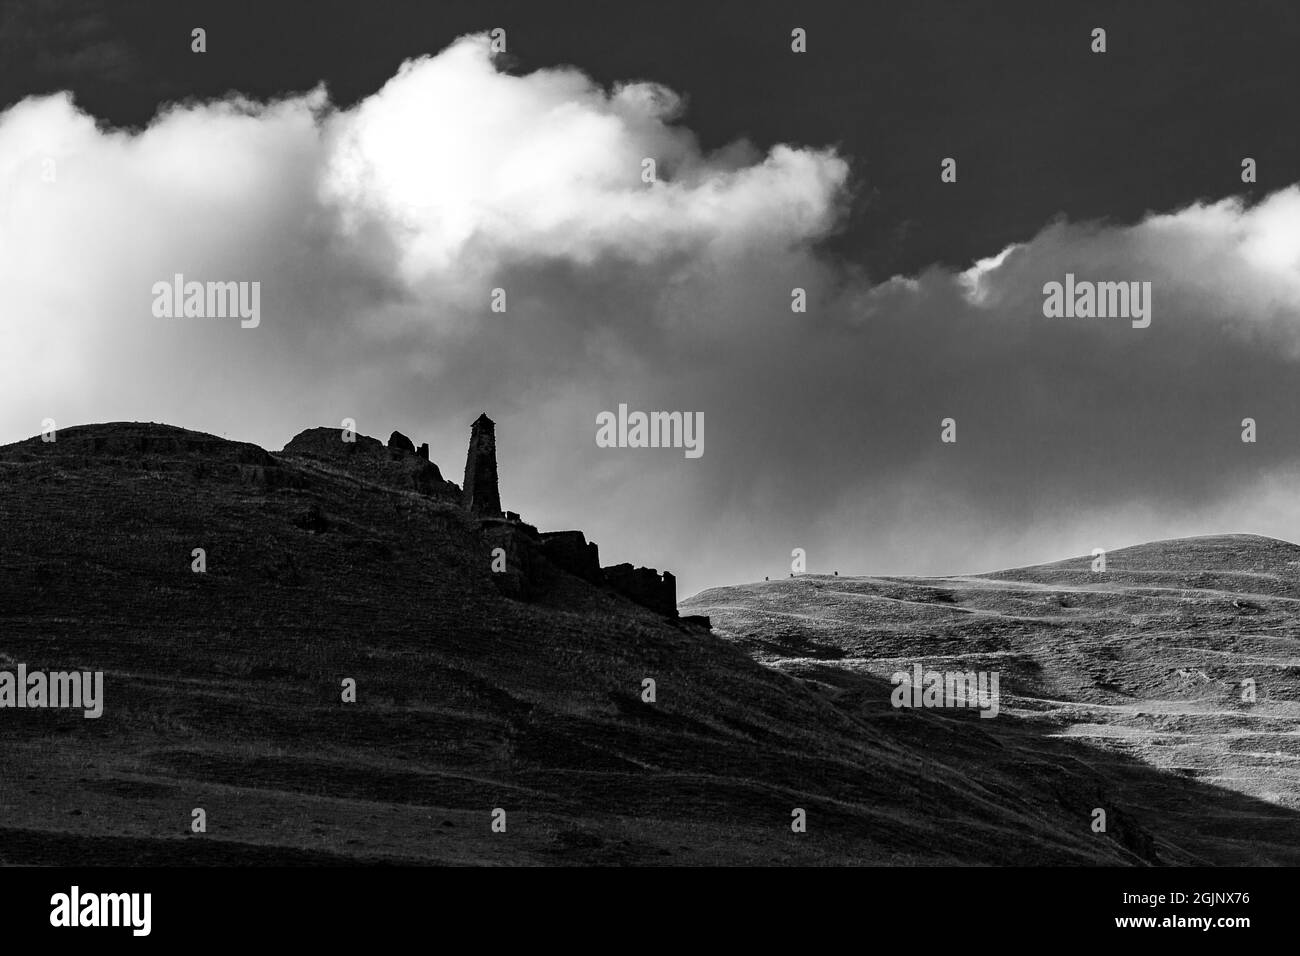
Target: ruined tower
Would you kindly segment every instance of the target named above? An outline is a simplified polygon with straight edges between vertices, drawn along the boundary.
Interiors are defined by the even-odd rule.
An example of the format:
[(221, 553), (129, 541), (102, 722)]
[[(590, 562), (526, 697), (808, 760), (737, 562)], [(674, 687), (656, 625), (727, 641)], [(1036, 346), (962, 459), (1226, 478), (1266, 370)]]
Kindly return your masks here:
[(463, 489), (463, 504), (471, 512), (480, 516), (498, 518), (502, 516), (498, 487), (494, 424), (483, 412), (472, 424), (470, 442), (466, 464)]

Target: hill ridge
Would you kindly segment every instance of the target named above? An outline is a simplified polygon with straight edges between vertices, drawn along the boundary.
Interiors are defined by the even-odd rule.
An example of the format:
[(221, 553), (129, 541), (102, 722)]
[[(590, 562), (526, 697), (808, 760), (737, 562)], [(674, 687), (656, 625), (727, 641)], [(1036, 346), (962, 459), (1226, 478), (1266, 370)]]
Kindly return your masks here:
[[(1029, 700), (1013, 657), (1006, 664), (1007, 714), (991, 721), (967, 713), (892, 709), (888, 680), (867, 668), (836, 667), (815, 621), (832, 622), (827, 606), (800, 620), (802, 661), (773, 654), (787, 636), (760, 620), (753, 648), (728, 609), (708, 629), (646, 609), (545, 557), (554, 547), (581, 573), (589, 550), (571, 536), (543, 539), (528, 601), (510, 597), (492, 566), (492, 535), (532, 537), (523, 522), (474, 516), (455, 501), (408, 490), (382, 494), (338, 469), (308, 468), (295, 458), (127, 424), (113, 434), (61, 430), (56, 443), (22, 442), (0, 450), (0, 669), (104, 671), (104, 716), (92, 721), (69, 711), (0, 708), (0, 799), (7, 820), (3, 862), (105, 862), (258, 863), (322, 858), (416, 863), (987, 863), (1124, 864), (1298, 860), (1293, 811), (1273, 800), (1186, 777), (1170, 790), (1168, 772), (1085, 736), (1050, 703)], [(894, 655), (1014, 650), (1007, 631), (893, 648)], [(1286, 709), (1265, 700), (1248, 726), (1290, 727)], [(961, 594), (906, 611), (952, 617)], [(889, 630), (890, 603), (869, 598), (872, 628)], [(1112, 828), (1101, 837), (1088, 827), (1092, 807), (1107, 806)], [(213, 841), (189, 832), (192, 808), (204, 807)], [(509, 838), (489, 829), (494, 807), (509, 812)], [(808, 833), (790, 832), (794, 807), (808, 812)], [(1054, 687), (1055, 699), (1081, 698), (1071, 687)], [(355, 681), (355, 701), (343, 699), (343, 681)]]

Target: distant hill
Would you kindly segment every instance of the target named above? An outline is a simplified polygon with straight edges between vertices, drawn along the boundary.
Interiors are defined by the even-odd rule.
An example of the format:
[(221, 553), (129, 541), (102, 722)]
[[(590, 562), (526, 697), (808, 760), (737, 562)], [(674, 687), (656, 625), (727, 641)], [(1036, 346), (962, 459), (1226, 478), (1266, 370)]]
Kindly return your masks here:
[[(1230, 539), (1244, 556), (1183, 574), (1261, 575), (1235, 594), (1123, 579), (1153, 569), (1116, 551), (1103, 583), (1066, 564), (991, 579), (803, 579), (705, 592), (682, 610), (712, 614), (716, 632), (655, 613), (556, 567), (526, 603), (503, 594), (490, 569), (489, 539), (437, 472), (366, 443), (344, 454), (309, 431), (277, 453), (164, 425), (82, 425), (0, 448), (0, 669), (104, 670), (105, 716), (95, 721), (69, 711), (0, 709), (0, 863), (595, 863), (599, 864), (938, 863), (1050, 864), (1300, 863), (1293, 787), (1295, 694), (1282, 662), (1296, 655), (1283, 569), (1295, 548), (1265, 567), (1250, 539)], [(997, 661), (1010, 700), (1003, 716), (890, 708), (889, 661), (924, 654), (928, 659)], [(1260, 677), (1261, 701), (1251, 710), (1230, 700), (1239, 662)], [(1220, 773), (1201, 772), (1196, 734), (1209, 728), (1222, 737)], [(1273, 775), (1254, 789), (1233, 778), (1245, 760)], [(1107, 807), (1108, 832), (1091, 832), (1090, 813)], [(189, 833), (195, 807), (207, 811), (208, 833)], [(807, 833), (791, 833), (792, 809), (807, 810)], [(343, 679), (357, 681), (357, 703), (340, 701)], [(507, 810), (507, 832), (491, 832), (491, 811)], [(206, 573), (191, 571), (193, 548), (206, 551)], [(1207, 671), (1208, 681), (1170, 676), (1178, 668)], [(1121, 727), (1147, 742), (1135, 747), (1108, 731)], [(643, 679), (655, 680), (656, 702), (642, 701)], [(1175, 778), (1153, 753), (1188, 771)]]
[[(1104, 571), (1093, 571), (1093, 556), (987, 574), (950, 577), (843, 577), (814, 575), (707, 591), (683, 603), (683, 610), (711, 615), (715, 632), (778, 672), (823, 685), (842, 706), (877, 712), (891, 686), (878, 682), (919, 662), (927, 669), (993, 669), (1000, 673), (1002, 712), (1059, 739), (1087, 745), (1092, 765), (1107, 772), (1134, 759), (1161, 770), (1164, 779), (1141, 779), (1133, 798), (1147, 807), (1157, 832), (1196, 828), (1234, 862), (1296, 861), (1300, 843), (1300, 623), (1300, 546), (1256, 535), (1222, 535), (1156, 542), (1108, 552)], [(1247, 804), (1226, 795), (1218, 806), (1181, 804), (1192, 781), (1251, 797)], [(1248, 680), (1254, 680), (1255, 701), (1243, 700)]]

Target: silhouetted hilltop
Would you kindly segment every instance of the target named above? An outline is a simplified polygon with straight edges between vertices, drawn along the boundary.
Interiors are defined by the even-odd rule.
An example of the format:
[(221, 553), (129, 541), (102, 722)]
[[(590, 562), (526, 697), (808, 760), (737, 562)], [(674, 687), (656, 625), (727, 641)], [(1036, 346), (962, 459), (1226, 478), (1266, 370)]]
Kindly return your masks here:
[(37, 436), (3, 447), (6, 459), (12, 461), (56, 461), (74, 467), (81, 459), (115, 460), (127, 465), (198, 460), (208, 463), (231, 463), (272, 468), (276, 463), (268, 452), (250, 443), (232, 441), (208, 434), (157, 423), (119, 422), (94, 425), (72, 426), (58, 430), (56, 440), (50, 443)]
[[(531, 549), (535, 531), (517, 518), (482, 519), (451, 498), (405, 485), (406, 447), (394, 458), (378, 441), (336, 454), (328, 434), (298, 436), (281, 454), (161, 425), (78, 427), (0, 448), (0, 668), (104, 671), (105, 713), (95, 721), (69, 711), (7, 710), (0, 714), (0, 861), (41, 863), (410, 861), (452, 863), (1166, 863), (1240, 860), (1232, 821), (1252, 817), (1254, 862), (1296, 862), (1295, 844), (1278, 836), (1295, 818), (1287, 809), (1194, 779), (1176, 780), (1138, 759), (1025, 716), (893, 709), (888, 679), (869, 672), (760, 665), (736, 644), (628, 600), (610, 588), (589, 543), (580, 534), (540, 535), (527, 601), (510, 597), (492, 554), (502, 539)], [(791, 615), (766, 611), (751, 624), (757, 641)], [(868, 622), (886, 602), (845, 597)], [(1005, 693), (1024, 695), (1017, 668), (1008, 660)], [(1106, 806), (1110, 831), (1091, 832), (1091, 812)], [(208, 833), (188, 832), (195, 807), (207, 811)], [(489, 828), (494, 807), (509, 813), (506, 834)], [(790, 830), (796, 808), (807, 812), (807, 833)], [(1008, 648), (995, 629), (979, 649)], [(355, 703), (342, 700), (345, 681), (355, 681)], [(789, 583), (812, 594), (812, 580)]]
[(105, 424), (73, 426), (58, 430), (55, 441), (47, 442), (38, 436), (0, 448), (0, 461), (34, 466), (34, 472), (48, 474), (54, 468), (74, 470), (90, 468), (115, 467), (124, 471), (182, 472), (200, 478), (208, 477), (265, 484), (291, 483), (294, 479), (281, 468), (280, 462), (260, 447), (249, 443), (232, 441), (208, 434), (157, 423), (118, 422)]

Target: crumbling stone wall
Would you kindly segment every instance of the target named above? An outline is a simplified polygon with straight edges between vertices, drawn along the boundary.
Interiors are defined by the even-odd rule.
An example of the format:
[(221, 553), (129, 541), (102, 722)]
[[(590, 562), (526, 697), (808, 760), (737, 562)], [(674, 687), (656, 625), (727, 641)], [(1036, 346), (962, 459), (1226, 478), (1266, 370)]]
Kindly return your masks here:
[(415, 454), (415, 447), (410, 439), (398, 431), (393, 431), (390, 436), (388, 443), (388, 449), (411, 454)]
[(482, 521), (479, 528), (485, 543), (484, 561), (490, 565), (493, 551), (498, 547), (504, 551), (504, 570), (492, 570), (492, 579), (502, 593), (509, 597), (526, 601), (537, 599), (544, 593), (547, 582), (547, 573), (543, 563), (539, 560), (540, 552), (535, 529), (530, 526), (491, 519)]
[(601, 569), (597, 544), (587, 541), (584, 532), (577, 530), (538, 533), (536, 528), (523, 522), (517, 512), (502, 513), (499, 495), (494, 423), (483, 413), (473, 422), (466, 464), (462, 504), (478, 521), (479, 530), (489, 548), (500, 547), (505, 551), (506, 569), (493, 574), (498, 586), (506, 595), (525, 600), (537, 599), (553, 586), (557, 570), (615, 591), (646, 608), (669, 617), (677, 618), (676, 581), (672, 573), (624, 564)]
[(604, 577), (599, 561), (598, 546), (593, 542), (587, 542), (583, 531), (559, 531), (542, 533), (541, 538), (544, 556), (557, 567), (573, 575), (598, 585), (604, 583)]
[(654, 569), (641, 567), (635, 568), (629, 563), (603, 568), (604, 579), (607, 585), (640, 605), (670, 617), (677, 617), (677, 605), (675, 576), (666, 571), (661, 575)]

